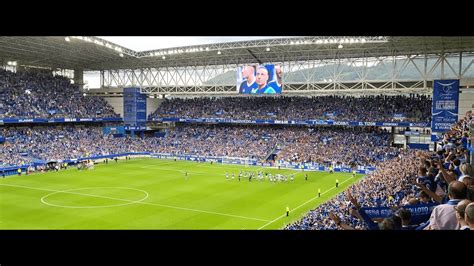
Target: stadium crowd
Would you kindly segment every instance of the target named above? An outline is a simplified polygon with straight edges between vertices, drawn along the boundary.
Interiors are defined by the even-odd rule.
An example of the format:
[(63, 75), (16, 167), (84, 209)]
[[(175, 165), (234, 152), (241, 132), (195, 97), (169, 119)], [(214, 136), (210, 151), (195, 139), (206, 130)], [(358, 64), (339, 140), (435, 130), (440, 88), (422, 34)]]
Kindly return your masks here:
[[(71, 126), (1, 127), (0, 135), (7, 140), (0, 147), (0, 166), (7, 166), (27, 164), (37, 160), (56, 161), (85, 157), (133, 152), (149, 152), (179, 155), (224, 156), (264, 160), (272, 153), (277, 153), (276, 160), (283, 162), (309, 162), (326, 165), (331, 163), (346, 166), (377, 166), (376, 170), (329, 201), (320, 205), (298, 221), (286, 226), (286, 230), (367, 229), (371, 230), (390, 229), (432, 229), (474, 229), (474, 170), (468, 159), (469, 130), (474, 124), (472, 112), (468, 112), (463, 119), (453, 125), (438, 144), (435, 152), (404, 150), (391, 147), (389, 133), (372, 128), (324, 127), (247, 126), (209, 125), (178, 125), (162, 137), (129, 138), (103, 134), (101, 126)], [(166, 99), (150, 117), (210, 118), (215, 117), (238, 119), (266, 119), (289, 120), (333, 119), (340, 121), (387, 121), (430, 122), (431, 98), (421, 95), (402, 96), (368, 96), (358, 97), (336, 96), (302, 97), (241, 97)], [(0, 118), (28, 118), (119, 117), (101, 97), (85, 97), (68, 78), (39, 73), (20, 72), (14, 73), (0, 69)], [(412, 219), (411, 207), (437, 205), (424, 219)], [(390, 217), (371, 219), (366, 208), (389, 208), (394, 211)]]
[(42, 126), (30, 128), (25, 127), (19, 128), (5, 128), (0, 132), (7, 140), (4, 144), (0, 146), (0, 164), (7, 165), (16, 165), (27, 164), (35, 160), (54, 161), (73, 159), (84, 157), (105, 155), (132, 152), (151, 151), (154, 138), (147, 139), (135, 138), (115, 138), (111, 135), (104, 135), (101, 127), (95, 126), (72, 126), (52, 127)]
[(385, 96), (387, 95), (357, 97), (341, 96), (287, 97), (283, 96), (269, 97), (230, 97), (210, 98), (202, 97), (181, 99), (183, 98), (166, 99), (149, 118), (157, 118), (174, 117), (187, 118), (220, 118), (243, 119), (265, 119), (288, 120), (306, 120), (333, 119), (339, 121), (355, 121), (374, 122), (378, 121), (389, 122), (394, 122), (402, 120), (408, 122), (429, 122), (431, 114), (431, 100), (428, 96), (411, 94), (407, 96)]
[[(406, 230), (443, 230), (474, 229), (474, 172), (468, 160), (468, 152), (467, 147), (469, 126), (474, 124), (472, 112), (468, 112), (465, 117), (455, 124), (449, 132), (445, 133), (444, 138), (439, 144), (436, 152), (425, 152), (410, 150), (404, 151), (394, 158), (381, 163), (375, 172), (368, 175), (361, 181), (353, 185), (344, 193), (338, 194), (336, 198), (322, 204), (310, 212), (302, 219), (285, 227), (288, 230), (362, 229), (379, 230), (399, 229)], [(412, 222), (409, 207), (423, 206), (431, 203), (438, 204), (423, 221)], [(395, 211), (391, 216), (383, 219), (370, 219), (366, 212), (366, 207), (388, 207)]]
[(0, 132), (7, 140), (5, 144), (0, 146), (0, 162), (6, 165), (14, 165), (31, 162), (29, 157), (47, 161), (72, 159), (100, 155), (116, 154), (130, 152), (145, 152), (164, 153), (176, 155), (222, 156), (255, 159), (262, 161), (272, 152), (279, 148), (278, 159), (284, 162), (310, 162), (322, 164), (335, 163), (350, 166), (354, 165), (371, 166), (398, 154), (398, 149), (390, 147), (389, 134), (385, 132), (377, 133), (373, 130), (361, 128), (357, 129), (339, 128), (273, 127), (210, 125), (179, 125), (174, 129), (161, 138), (157, 137), (133, 138), (127, 137), (115, 138), (111, 135), (104, 135), (101, 128), (97, 126), (70, 126), (52, 127), (48, 126), (34, 127), (5, 128)]
[(277, 160), (282, 160), (285, 162), (293, 162), (298, 163), (305, 162), (316, 163), (320, 165), (336, 164), (342, 166), (351, 167), (355, 165), (375, 166), (380, 162), (391, 158), (397, 156), (399, 152), (397, 148), (391, 147), (390, 134), (385, 131), (379, 132), (371, 128), (324, 127), (291, 129), (282, 134), (284, 139), (281, 152), (278, 155)]
[(109, 117), (119, 117), (112, 108), (103, 98), (97, 97), (84, 96), (77, 85), (71, 84), (70, 79), (60, 76), (55, 76), (49, 74), (30, 72), (18, 72), (16, 73), (0, 69), (0, 118), (78, 118)]

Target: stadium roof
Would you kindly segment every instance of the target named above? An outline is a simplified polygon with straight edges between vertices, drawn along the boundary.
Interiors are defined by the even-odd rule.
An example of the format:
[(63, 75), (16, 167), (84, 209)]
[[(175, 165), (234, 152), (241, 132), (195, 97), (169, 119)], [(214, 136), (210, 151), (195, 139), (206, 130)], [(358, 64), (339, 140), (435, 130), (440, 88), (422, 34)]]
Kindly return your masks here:
[(348, 36), (298, 37), (258, 40), (202, 45), (137, 52), (96, 37), (29, 37), (25, 36), (15, 37), (9, 37), (1, 36), (0, 41), (0, 59), (4, 65), (9, 61), (16, 61), (19, 66), (32, 66), (59, 69), (103, 70), (172, 67), (276, 62), (295, 61), (303, 61), (319, 59), (356, 58), (401, 55), (413, 55), (466, 52), (474, 52), (474, 36), (452, 36), (446, 37), (440, 36), (378, 37)]

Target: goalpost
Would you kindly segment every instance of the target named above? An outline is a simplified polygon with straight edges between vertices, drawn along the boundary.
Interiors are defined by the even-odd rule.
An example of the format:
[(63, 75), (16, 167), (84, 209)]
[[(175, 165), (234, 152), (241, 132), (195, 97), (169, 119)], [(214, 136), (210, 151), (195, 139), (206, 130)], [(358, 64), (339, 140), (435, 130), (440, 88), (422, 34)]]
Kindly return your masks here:
[(247, 157), (246, 158), (228, 157), (222, 157), (221, 164), (222, 165), (227, 164), (231, 164), (243, 166), (246, 168), (247, 168), (252, 165), (253, 165), (253, 160)]
[(247, 156), (247, 158), (245, 158), (244, 162), (245, 168), (249, 168), (250, 164), (250, 160)]

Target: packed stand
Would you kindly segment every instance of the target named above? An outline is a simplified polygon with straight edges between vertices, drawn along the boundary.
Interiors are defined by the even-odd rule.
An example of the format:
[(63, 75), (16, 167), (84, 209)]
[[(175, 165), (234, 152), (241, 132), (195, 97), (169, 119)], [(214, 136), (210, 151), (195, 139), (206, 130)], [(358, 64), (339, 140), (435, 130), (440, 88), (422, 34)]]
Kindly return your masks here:
[(317, 127), (315, 128), (294, 128), (287, 130), (282, 143), (282, 150), (278, 153), (277, 160), (281, 160), (285, 162), (306, 163), (316, 163), (320, 165), (326, 165), (331, 164), (348, 167), (361, 166), (375, 166), (380, 162), (390, 159), (398, 155), (398, 149), (391, 146), (392, 142), (390, 138), (390, 133), (383, 131), (379, 132), (375, 129), (359, 127), (358, 128), (336, 127)]
[(60, 76), (54, 76), (50, 74), (30, 72), (19, 72), (15, 73), (0, 69), (0, 118), (90, 118), (119, 117), (112, 108), (103, 98), (97, 97), (84, 96), (77, 86), (72, 84), (68, 78)]
[(166, 99), (150, 117), (151, 119), (176, 117), (183, 118), (220, 118), (243, 119), (265, 119), (288, 120), (324, 120), (331, 119), (339, 121), (390, 122), (404, 121), (409, 122), (429, 122), (431, 115), (431, 100), (428, 96), (411, 94), (407, 96), (369, 96), (359, 97), (337, 96), (295, 97), (278, 96), (274, 97), (232, 97), (208, 98), (204, 97), (181, 99), (183, 98)]
[[(104, 135), (100, 126), (22, 127), (13, 127), (5, 128), (0, 132), (8, 141), (1, 145), (0, 162), (11, 165), (27, 163), (29, 158), (35, 158), (41, 160), (61, 160), (100, 155), (115, 154), (129, 152), (149, 152), (179, 155), (191, 155), (248, 158), (263, 161), (272, 153), (278, 154), (278, 160), (289, 162), (311, 162), (323, 164), (330, 162), (347, 165), (358, 165), (369, 166), (385, 160), (398, 154), (398, 150), (390, 147), (389, 134), (385, 132), (378, 133), (367, 129), (335, 128), (315, 128), (299, 127), (200, 125), (179, 125), (162, 137), (130, 138), (131, 137), (115, 138), (111, 135)], [(277, 148), (282, 150), (278, 153)]]
[[(444, 134), (444, 139), (438, 143), (436, 152), (417, 151), (411, 150), (403, 151), (395, 158), (381, 163), (375, 172), (368, 174), (364, 179), (348, 188), (345, 193), (338, 194), (336, 198), (322, 204), (310, 212), (302, 219), (285, 227), (288, 230), (364, 229), (377, 230), (382, 229), (421, 230), (465, 230), (474, 229), (474, 173), (473, 168), (469, 161), (469, 153), (468, 149), (470, 127), (474, 127), (472, 112), (468, 112), (465, 117), (452, 126), (451, 130)], [(408, 207), (425, 206), (431, 203), (438, 204), (424, 221), (416, 223), (411, 222), (411, 214)], [(396, 211), (391, 216), (384, 219), (370, 219), (362, 208), (367, 207), (389, 207)]]

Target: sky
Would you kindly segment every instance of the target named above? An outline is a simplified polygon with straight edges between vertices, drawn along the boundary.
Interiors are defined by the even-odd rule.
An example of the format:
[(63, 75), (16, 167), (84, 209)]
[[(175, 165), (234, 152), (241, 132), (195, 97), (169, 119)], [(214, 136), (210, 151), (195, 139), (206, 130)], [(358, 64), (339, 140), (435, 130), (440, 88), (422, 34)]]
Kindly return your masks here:
[(263, 39), (287, 38), (283, 36), (229, 36), (223, 37), (215, 36), (217, 37), (207, 36), (159, 36), (155, 37), (151, 36), (141, 36), (143, 37), (136, 36), (132, 37), (120, 36), (96, 36), (98, 37), (122, 46), (138, 52), (165, 48), (169, 48), (216, 43), (228, 42), (243, 41)]

